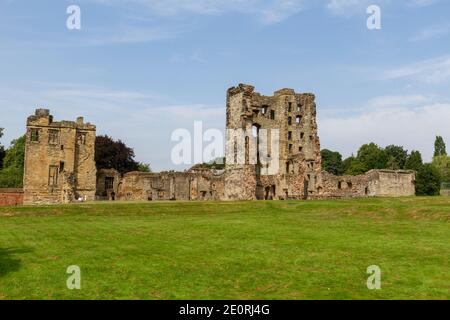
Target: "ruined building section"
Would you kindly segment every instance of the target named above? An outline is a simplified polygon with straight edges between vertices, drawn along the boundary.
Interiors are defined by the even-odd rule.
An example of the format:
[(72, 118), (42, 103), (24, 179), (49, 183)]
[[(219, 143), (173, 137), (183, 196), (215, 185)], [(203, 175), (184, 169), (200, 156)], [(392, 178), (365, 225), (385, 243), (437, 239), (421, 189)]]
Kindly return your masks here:
[[(228, 90), (227, 97), (226, 125), (227, 131), (226, 153), (225, 200), (304, 199), (317, 195), (322, 189), (318, 184), (321, 170), (320, 142), (317, 133), (315, 96), (311, 94), (299, 94), (291, 89), (283, 89), (275, 92), (273, 96), (264, 96), (255, 92), (253, 86), (241, 84)], [(257, 150), (256, 155), (251, 150)], [(245, 132), (239, 136), (238, 132)]]
[(154, 173), (132, 172), (127, 173), (122, 176), (116, 170), (99, 170), (97, 184), (97, 199), (102, 200), (150, 201), (173, 201), (177, 200), (186, 201), (196, 200), (200, 201), (205, 200), (223, 200), (224, 196), (224, 171), (205, 169), (190, 169), (189, 171), (183, 172), (168, 172)]
[(373, 197), (390, 197), (415, 196), (415, 172), (408, 170), (372, 170), (364, 174), (356, 176), (336, 176), (326, 172), (322, 172), (321, 177), (321, 182), (322, 187), (321, 192), (315, 198), (331, 199), (336, 198), (350, 198)]
[(96, 185), (95, 146), (96, 126), (84, 122), (82, 116), (75, 121), (65, 121), (55, 122), (48, 109), (37, 109), (35, 115), (28, 117), (27, 126), (25, 152), (24, 181), (24, 204), (41, 204), (66, 203), (82, 199), (88, 201), (95, 199)]

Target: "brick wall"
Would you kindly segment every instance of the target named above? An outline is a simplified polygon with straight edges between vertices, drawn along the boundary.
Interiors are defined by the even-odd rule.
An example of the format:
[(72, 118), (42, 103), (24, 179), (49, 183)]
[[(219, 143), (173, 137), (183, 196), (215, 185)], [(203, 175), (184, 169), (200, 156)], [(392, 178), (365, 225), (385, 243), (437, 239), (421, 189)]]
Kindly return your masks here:
[(11, 206), (22, 205), (23, 203), (23, 190), (21, 189), (0, 189), (0, 206)]

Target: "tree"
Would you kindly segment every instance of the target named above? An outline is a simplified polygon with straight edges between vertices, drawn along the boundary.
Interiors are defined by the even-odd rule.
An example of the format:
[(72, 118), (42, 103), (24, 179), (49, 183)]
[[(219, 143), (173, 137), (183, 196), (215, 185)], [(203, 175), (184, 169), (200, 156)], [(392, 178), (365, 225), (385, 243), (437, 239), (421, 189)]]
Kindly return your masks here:
[(443, 182), (450, 182), (450, 157), (448, 156), (442, 155), (444, 156), (438, 156), (434, 157), (432, 162), (433, 166), (437, 168), (440, 173)]
[(151, 164), (142, 163), (138, 163), (138, 168), (136, 169), (140, 172), (142, 172), (151, 173), (152, 171), (150, 165)]
[(97, 169), (115, 169), (119, 172), (124, 173), (132, 171), (138, 171), (139, 167), (139, 163), (134, 160), (135, 155), (133, 149), (126, 146), (121, 140), (115, 141), (110, 137), (105, 135), (103, 136), (97, 136), (95, 144), (95, 158)]
[(350, 162), (345, 164), (346, 168), (345, 173), (347, 175), (354, 175), (354, 176), (366, 173), (368, 171), (367, 166), (362, 163), (358, 158), (353, 158), (353, 159), (348, 161)]
[(385, 155), (387, 158), (387, 164), (386, 168), (394, 170), (404, 169), (408, 156), (408, 151), (406, 150), (401, 146), (389, 145), (384, 150)]
[[(6, 153), (3, 145), (0, 144), (0, 170), (2, 169), (3, 165), (3, 160), (5, 156)], [(3, 130), (5, 129), (1, 128), (0, 129), (0, 140), (3, 136)]]
[(11, 142), (11, 146), (6, 150), (6, 154), (4, 158), (3, 165), (4, 163), (4, 168), (10, 167), (14, 167), (23, 169), (24, 167), (25, 149), (25, 135), (24, 135), (19, 138), (14, 140)]
[(366, 172), (373, 169), (385, 169), (387, 166), (388, 159), (386, 154), (383, 149), (374, 143), (369, 143), (371, 144), (366, 144), (361, 147), (358, 152), (356, 159), (358, 163), (358, 167)]
[(405, 169), (411, 170), (415, 170), (417, 173), (423, 165), (423, 162), (421, 154), (419, 151), (412, 151), (410, 155), (408, 157), (405, 164)]
[(440, 194), (441, 182), (441, 177), (438, 169), (431, 164), (424, 164), (420, 169), (417, 174), (416, 179), (416, 194), (419, 196), (436, 196)]
[(24, 136), (12, 141), (10, 147), (6, 151), (5, 156), (3, 160), (3, 169), (0, 170), (0, 188), (19, 188), (23, 186), (24, 155), (25, 153), (25, 136)]
[(335, 175), (341, 175), (343, 172), (343, 166), (342, 155), (338, 152), (334, 152), (330, 150), (326, 149), (325, 149), (321, 151), (322, 163), (322, 168), (325, 172), (326, 171)]
[(447, 155), (446, 149), (446, 145), (442, 137), (443, 136), (437, 136), (435, 142), (435, 148), (434, 157)]

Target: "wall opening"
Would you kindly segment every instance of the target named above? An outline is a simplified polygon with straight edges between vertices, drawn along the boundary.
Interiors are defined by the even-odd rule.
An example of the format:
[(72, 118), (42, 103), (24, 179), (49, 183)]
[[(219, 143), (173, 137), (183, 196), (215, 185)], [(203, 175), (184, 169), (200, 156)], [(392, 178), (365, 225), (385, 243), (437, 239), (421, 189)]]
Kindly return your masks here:
[(272, 110), (270, 112), (270, 119), (275, 120), (275, 112), (276, 111)]
[(33, 142), (39, 142), (39, 129), (33, 128), (30, 131), (30, 141)]

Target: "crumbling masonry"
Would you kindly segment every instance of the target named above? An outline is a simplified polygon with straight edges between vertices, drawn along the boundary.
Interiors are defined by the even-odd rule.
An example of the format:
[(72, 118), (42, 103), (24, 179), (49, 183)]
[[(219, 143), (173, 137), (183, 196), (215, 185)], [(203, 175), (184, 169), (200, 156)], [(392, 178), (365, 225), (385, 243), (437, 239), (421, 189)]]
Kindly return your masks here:
[(24, 187), (24, 203), (29, 204), (54, 203), (66, 203), (79, 200), (126, 200), (145, 201), (168, 200), (289, 200), (385, 196), (411, 196), (415, 194), (415, 172), (408, 171), (373, 170), (363, 175), (337, 177), (321, 170), (320, 142), (317, 129), (315, 96), (311, 94), (299, 94), (290, 89), (277, 90), (273, 96), (264, 96), (255, 92), (253, 86), (241, 84), (227, 91), (226, 124), (227, 129), (225, 170), (206, 169), (196, 166), (185, 172), (142, 173), (132, 172), (122, 175), (112, 169), (96, 171), (94, 158), (95, 126), (84, 123), (81, 117), (75, 122), (66, 121), (54, 122), (48, 110), (38, 109), (35, 115), (28, 118), (27, 129)]
[(95, 200), (96, 186), (96, 168), (94, 154), (96, 127), (88, 123), (84, 123), (83, 118), (78, 118), (76, 122), (70, 121), (55, 122), (47, 109), (37, 109), (35, 115), (28, 117), (27, 124), (24, 175), (24, 204), (40, 204), (67, 203), (77, 200)]

